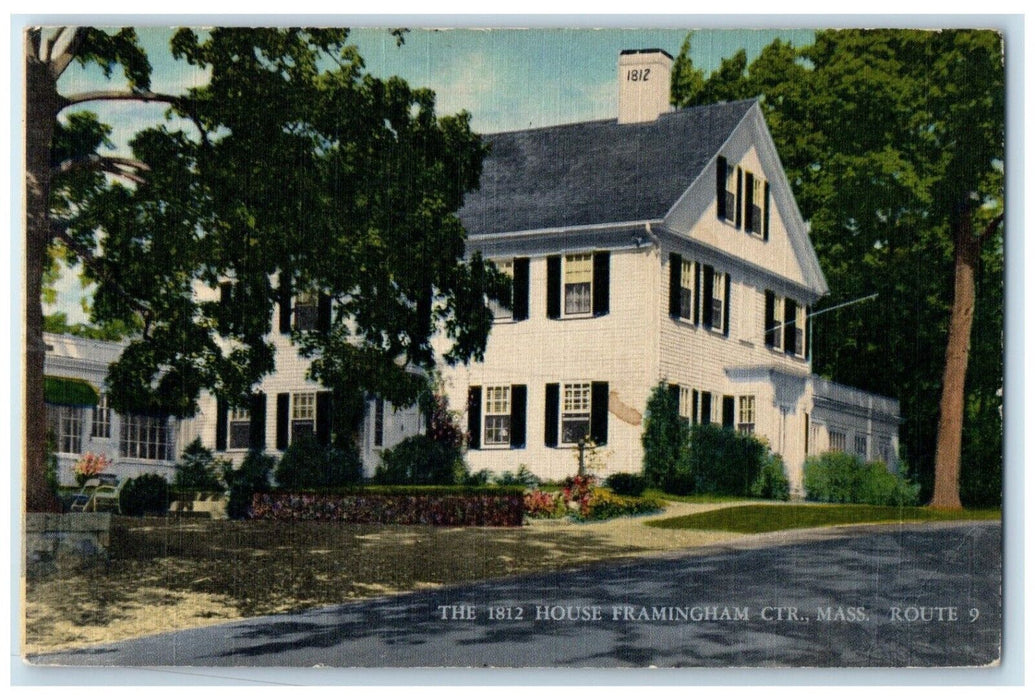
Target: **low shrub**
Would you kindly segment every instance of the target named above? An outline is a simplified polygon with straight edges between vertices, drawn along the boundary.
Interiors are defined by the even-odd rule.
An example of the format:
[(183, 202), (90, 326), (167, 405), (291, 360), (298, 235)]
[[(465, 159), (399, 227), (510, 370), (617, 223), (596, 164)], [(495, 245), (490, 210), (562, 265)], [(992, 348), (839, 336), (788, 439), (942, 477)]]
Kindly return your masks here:
[(804, 484), (808, 500), (831, 503), (853, 503), (873, 505), (915, 505), (920, 488), (899, 475), (889, 472), (882, 462), (864, 463), (860, 457), (842, 452), (829, 452), (817, 457), (810, 457), (806, 462), (804, 472)]
[(616, 473), (607, 477), (604, 484), (614, 493), (621, 496), (629, 496), (638, 497), (643, 493), (647, 485), (645, 477), (639, 474), (627, 473)]
[(163, 514), (168, 510), (169, 502), (169, 484), (163, 477), (157, 474), (143, 474), (135, 478), (131, 478), (122, 488), (119, 495), (119, 506), (122, 514), (132, 516), (141, 516), (147, 514)]
[(606, 489), (594, 488), (591, 493), (588, 500), (588, 507), (584, 514), (580, 511), (576, 517), (581, 520), (604, 520), (617, 517), (642, 514), (660, 511), (662, 507), (661, 502), (655, 498), (624, 496), (616, 494)]
[(385, 450), (380, 457), (382, 461), (375, 473), (374, 482), (381, 484), (444, 485), (462, 484), (468, 475), (459, 447), (438, 441), (427, 435), (415, 435), (405, 439), (393, 448)]
[(276, 463), (275, 458), (257, 450), (251, 450), (245, 458), (239, 468), (235, 469), (229, 464), (224, 470), (224, 478), (229, 490), (229, 497), (227, 507), (228, 518), (236, 519), (248, 518), (255, 493), (264, 493), (270, 490), (269, 476)]
[(776, 454), (769, 454), (761, 471), (752, 486), (750, 492), (751, 496), (767, 499), (786, 501), (790, 499), (790, 485), (785, 472), (785, 468), (782, 458)]
[(568, 513), (567, 505), (560, 492), (546, 492), (537, 489), (524, 494), (524, 503), (525, 515), (530, 518), (555, 519), (565, 517)]
[(278, 485), (287, 488), (315, 488), (340, 486), (358, 483), (362, 478), (362, 463), (358, 454), (354, 449), (343, 449), (331, 446), (321, 445), (314, 436), (305, 435), (291, 444), (284, 453), (274, 471), (274, 477)]
[(181, 492), (200, 491), (216, 492), (224, 490), (224, 485), (220, 478), (221, 473), (230, 465), (226, 459), (215, 458), (211, 450), (204, 447), (199, 437), (197, 438), (184, 449), (179, 460), (176, 465), (176, 471), (173, 482), (174, 489)]
[(429, 489), (423, 491), (401, 490), (395, 492), (363, 489), (343, 494), (311, 493), (257, 493), (252, 497), (251, 518), (272, 520), (310, 520), (333, 521), (357, 524), (389, 524), (455, 526), (519, 526), (522, 522), (524, 506), (522, 491), (514, 489), (437, 490)]
[(697, 493), (717, 495), (748, 496), (765, 464), (768, 453), (765, 443), (753, 436), (711, 425), (693, 425), (690, 440), (690, 472), (693, 477), (693, 490)]
[(523, 464), (519, 466), (516, 473), (505, 471), (494, 479), (495, 483), (502, 486), (523, 486), (529, 488), (536, 488), (540, 483), (540, 479)]

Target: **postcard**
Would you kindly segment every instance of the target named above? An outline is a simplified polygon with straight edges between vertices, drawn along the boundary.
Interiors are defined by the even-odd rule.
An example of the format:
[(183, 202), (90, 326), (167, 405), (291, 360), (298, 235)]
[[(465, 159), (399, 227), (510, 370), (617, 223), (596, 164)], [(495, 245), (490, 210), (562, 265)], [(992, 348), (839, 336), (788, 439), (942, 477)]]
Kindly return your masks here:
[(28, 27), (22, 36), (25, 83), (25, 242), (23, 659), (34, 667), (491, 668), (997, 668), (1003, 657), (1004, 292), (1006, 71), (1003, 33), (988, 29), (447, 28), (125, 27)]

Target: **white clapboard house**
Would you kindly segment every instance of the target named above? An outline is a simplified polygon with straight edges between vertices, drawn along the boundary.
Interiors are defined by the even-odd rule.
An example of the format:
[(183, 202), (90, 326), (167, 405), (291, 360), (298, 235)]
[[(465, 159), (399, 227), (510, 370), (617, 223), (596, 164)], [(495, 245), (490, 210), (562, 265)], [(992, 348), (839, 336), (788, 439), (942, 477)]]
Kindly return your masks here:
[[(499, 309), (483, 362), (441, 370), (452, 407), (463, 411), (470, 439), (467, 457), (471, 470), (515, 471), (523, 465), (542, 478), (560, 478), (575, 473), (579, 438), (592, 437), (609, 473), (641, 471), (643, 414), (650, 391), (661, 382), (678, 395), (681, 414), (692, 423), (712, 423), (764, 437), (784, 459), (793, 489), (800, 494), (805, 457), (838, 449), (897, 464), (899, 402), (820, 379), (811, 373), (810, 311), (829, 290), (757, 102), (750, 100), (669, 111), (670, 56), (662, 50), (624, 51), (618, 60), (618, 118), (489, 135), (480, 191), (469, 195), (459, 215), (468, 232), (468, 245), (513, 276), (513, 310)], [(193, 437), (238, 461), (252, 445), (277, 455), (303, 432), (329, 439), (330, 394), (305, 378), (308, 365), (289, 343), (292, 326), (313, 327), (328, 321), (330, 309), (319, 297), (285, 295), (275, 313), (277, 370), (262, 381), (249, 409), (230, 409), (210, 395), (202, 398), (200, 414), (189, 420), (112, 416), (104, 406), (104, 370), (119, 346), (60, 337), (48, 338), (47, 375), (91, 382), (102, 402), (96, 406), (59, 404), (49, 399), (65, 483), (78, 452), (104, 450), (123, 469), (165, 471)], [(367, 475), (373, 473), (382, 450), (423, 429), (418, 411), (370, 399), (358, 440)], [(67, 387), (54, 395), (81, 395)]]

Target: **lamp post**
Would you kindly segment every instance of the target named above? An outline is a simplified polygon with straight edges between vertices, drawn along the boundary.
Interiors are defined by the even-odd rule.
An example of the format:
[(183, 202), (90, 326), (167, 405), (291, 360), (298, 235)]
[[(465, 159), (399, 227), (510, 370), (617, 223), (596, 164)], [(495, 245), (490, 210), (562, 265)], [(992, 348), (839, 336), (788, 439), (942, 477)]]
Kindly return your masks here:
[(586, 439), (583, 435), (578, 442), (579, 457), (578, 476), (581, 477), (585, 475), (584, 462), (584, 455), (586, 444)]

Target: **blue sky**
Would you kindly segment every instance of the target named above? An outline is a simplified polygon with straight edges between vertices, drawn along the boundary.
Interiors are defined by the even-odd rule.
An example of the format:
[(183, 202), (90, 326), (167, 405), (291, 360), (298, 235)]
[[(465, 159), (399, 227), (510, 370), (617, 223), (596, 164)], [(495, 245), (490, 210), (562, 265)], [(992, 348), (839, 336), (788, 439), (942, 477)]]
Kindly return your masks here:
[[(358, 46), (370, 72), (383, 77), (398, 74), (413, 85), (428, 87), (436, 91), (438, 113), (471, 112), (474, 130), (486, 133), (616, 117), (616, 72), (619, 51), (632, 48), (662, 48), (676, 57), (687, 34), (687, 29), (474, 29), (410, 30), (402, 47), (383, 28), (354, 29), (350, 39)], [(750, 59), (777, 36), (801, 45), (811, 41), (811, 30), (739, 30), (701, 29), (694, 32), (691, 56), (695, 64), (707, 71), (717, 67), (721, 59), (744, 47)], [(142, 28), (137, 31), (153, 65), (152, 87), (155, 91), (175, 93), (206, 80), (205, 72), (173, 60), (168, 48), (169, 28)], [(116, 152), (128, 152), (127, 143), (136, 131), (164, 119), (164, 106), (121, 102), (85, 105), (112, 126)], [(63, 77), (59, 87), (64, 94), (120, 84), (121, 74), (106, 80), (98, 68), (73, 66)], [(58, 286), (58, 303), (46, 311), (64, 310), (72, 322), (84, 320), (80, 301), (90, 291), (81, 289), (75, 275), (65, 274)]]

